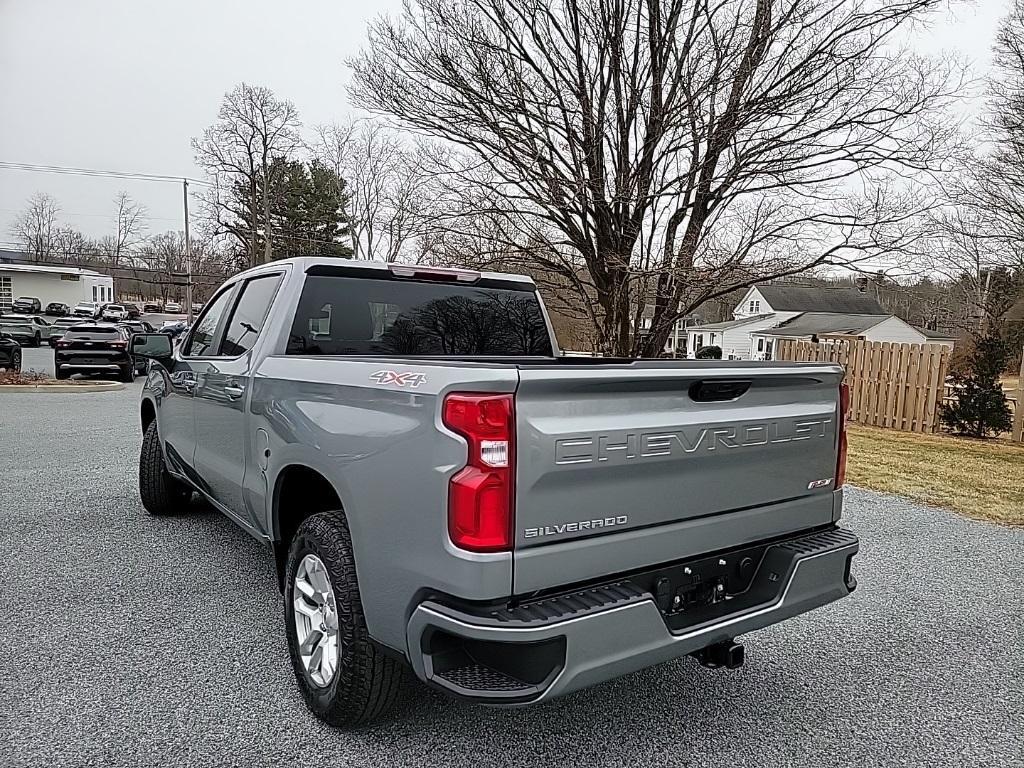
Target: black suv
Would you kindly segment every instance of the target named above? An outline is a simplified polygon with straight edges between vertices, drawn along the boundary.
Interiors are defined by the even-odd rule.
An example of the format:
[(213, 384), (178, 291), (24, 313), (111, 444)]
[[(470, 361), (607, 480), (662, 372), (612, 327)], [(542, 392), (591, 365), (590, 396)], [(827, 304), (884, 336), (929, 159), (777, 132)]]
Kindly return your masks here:
[(66, 304), (58, 302), (51, 302), (46, 306), (44, 315), (62, 317), (69, 315), (70, 311), (70, 307)]
[(0, 331), (0, 368), (5, 368), (9, 371), (20, 371), (22, 358), (20, 345), (12, 336)]
[(21, 314), (36, 314), (41, 312), (41, 303), (38, 298), (30, 297), (19, 297), (13, 301), (11, 312)]
[(134, 381), (136, 365), (129, 351), (130, 335), (127, 330), (109, 325), (81, 324), (70, 327), (55, 345), (55, 375), (57, 379), (65, 379), (75, 373), (93, 374), (98, 373), (117, 373), (120, 380), (126, 382)]

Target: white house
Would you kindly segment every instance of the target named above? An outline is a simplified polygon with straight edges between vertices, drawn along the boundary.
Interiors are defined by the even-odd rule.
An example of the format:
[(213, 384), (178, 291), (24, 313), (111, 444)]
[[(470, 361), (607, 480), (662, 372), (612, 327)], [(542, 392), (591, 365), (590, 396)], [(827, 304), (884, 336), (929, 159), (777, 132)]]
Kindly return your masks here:
[(724, 359), (755, 360), (771, 359), (776, 340), (780, 338), (811, 338), (835, 336), (856, 337), (879, 341), (952, 344), (952, 339), (935, 333), (918, 329), (885, 311), (873, 296), (856, 288), (841, 287), (837, 288), (776, 283), (752, 286), (733, 310), (734, 320), (721, 323), (695, 325), (687, 328), (687, 357), (694, 358), (699, 349), (706, 346), (720, 346)]
[(816, 313), (806, 313), (774, 327), (751, 334), (756, 359), (773, 360), (773, 352), (780, 338), (810, 341), (850, 339), (859, 339), (874, 342), (909, 343), (916, 344), (937, 344), (953, 348), (955, 339), (947, 335), (914, 327), (895, 315), (875, 315)]
[(45, 266), (30, 264), (14, 264), (0, 263), (0, 313), (9, 311), (14, 299), (21, 297), (31, 297), (39, 299), (44, 309), (48, 303), (58, 302), (72, 306), (82, 301), (110, 302), (114, 300), (113, 278), (91, 270), (74, 267)]

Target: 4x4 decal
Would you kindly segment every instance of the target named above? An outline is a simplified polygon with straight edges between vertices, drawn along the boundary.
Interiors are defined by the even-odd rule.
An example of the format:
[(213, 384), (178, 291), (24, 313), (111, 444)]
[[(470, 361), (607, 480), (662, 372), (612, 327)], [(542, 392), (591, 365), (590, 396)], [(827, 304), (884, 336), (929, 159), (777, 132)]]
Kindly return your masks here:
[(417, 388), (427, 381), (425, 374), (412, 372), (399, 372), (387, 370), (382, 370), (371, 374), (369, 378), (382, 385), (389, 384), (394, 384), (401, 387)]

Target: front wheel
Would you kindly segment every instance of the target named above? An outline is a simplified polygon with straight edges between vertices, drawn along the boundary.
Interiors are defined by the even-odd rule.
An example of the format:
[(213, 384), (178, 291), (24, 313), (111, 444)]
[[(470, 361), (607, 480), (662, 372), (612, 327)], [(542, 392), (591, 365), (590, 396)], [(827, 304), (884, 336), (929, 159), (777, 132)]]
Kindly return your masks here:
[(385, 712), (397, 698), (402, 676), (402, 668), (399, 662), (385, 655), (370, 642), (358, 589), (350, 536), (344, 514), (338, 510), (312, 515), (301, 524), (290, 546), (286, 570), (285, 609), (286, 631), (293, 670), (306, 704), (318, 717), (335, 726), (355, 726), (372, 721)]
[(165, 460), (160, 444), (156, 420), (153, 420), (146, 429), (140, 454), (139, 475), (139, 488), (143, 505), (150, 514), (156, 516), (165, 516), (180, 513), (191, 498), (191, 490), (167, 471)]
[(22, 368), (22, 357), (20, 349), (16, 349), (12, 352), (10, 370), (15, 373), (21, 372)]
[(120, 367), (120, 380), (125, 383), (130, 383), (134, 382), (135, 376), (134, 365), (130, 364), (129, 365)]

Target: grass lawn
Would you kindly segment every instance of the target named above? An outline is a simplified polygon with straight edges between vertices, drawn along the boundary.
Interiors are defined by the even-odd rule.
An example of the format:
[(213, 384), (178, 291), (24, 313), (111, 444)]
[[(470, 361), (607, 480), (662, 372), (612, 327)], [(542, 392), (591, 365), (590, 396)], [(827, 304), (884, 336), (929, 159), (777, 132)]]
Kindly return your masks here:
[(898, 494), (916, 500), (956, 510), (971, 517), (1009, 525), (1024, 525), (1024, 445), (1016, 445), (1004, 440), (983, 441), (939, 435), (922, 435), (850, 424), (847, 480), (851, 483), (869, 489)]

